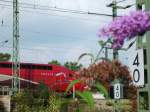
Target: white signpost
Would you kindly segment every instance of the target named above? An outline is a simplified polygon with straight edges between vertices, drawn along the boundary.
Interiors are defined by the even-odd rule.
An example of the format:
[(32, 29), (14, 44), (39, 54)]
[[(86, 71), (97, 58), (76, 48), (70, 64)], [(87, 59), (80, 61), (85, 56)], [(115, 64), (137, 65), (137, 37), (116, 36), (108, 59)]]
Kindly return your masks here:
[(143, 53), (143, 49), (136, 49), (138, 50), (134, 50), (130, 51), (129, 58), (129, 66), (131, 73), (133, 81), (133, 83), (137, 86), (143, 86), (144, 84), (144, 66)]
[(120, 99), (121, 97), (121, 86), (118, 82), (117, 84), (114, 84), (114, 99)]

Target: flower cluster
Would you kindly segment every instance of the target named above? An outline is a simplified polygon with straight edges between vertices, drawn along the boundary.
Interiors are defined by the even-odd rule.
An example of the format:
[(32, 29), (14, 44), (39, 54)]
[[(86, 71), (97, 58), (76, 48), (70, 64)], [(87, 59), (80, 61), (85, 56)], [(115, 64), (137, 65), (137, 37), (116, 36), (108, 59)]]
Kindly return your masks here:
[(114, 48), (118, 48), (122, 47), (122, 46), (124, 43), (125, 39), (130, 39), (136, 37), (134, 36), (143, 35), (146, 31), (150, 30), (150, 12), (140, 11), (136, 11), (134, 12), (130, 12), (132, 13), (128, 16), (124, 16), (116, 18), (115, 20), (111, 22), (108, 26), (101, 29), (100, 32), (100, 36), (108, 37), (108, 38), (112, 37), (114, 41), (113, 40), (113, 44), (112, 47)]

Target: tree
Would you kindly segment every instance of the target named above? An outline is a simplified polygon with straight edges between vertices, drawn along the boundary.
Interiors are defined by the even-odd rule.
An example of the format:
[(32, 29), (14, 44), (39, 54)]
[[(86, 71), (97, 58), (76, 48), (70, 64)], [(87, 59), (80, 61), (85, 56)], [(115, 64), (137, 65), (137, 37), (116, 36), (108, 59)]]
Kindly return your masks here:
[(9, 61), (11, 57), (11, 55), (7, 53), (0, 53), (0, 61)]
[(64, 65), (63, 65), (58, 61), (57, 60), (53, 60), (47, 63), (50, 64), (61, 65), (67, 68), (71, 70), (75, 70), (75, 71), (80, 69), (82, 66), (82, 64), (78, 64), (77, 62), (65, 62)]
[(71, 70), (77, 71), (78, 70), (82, 67), (82, 64), (78, 64), (77, 62), (66, 62), (64, 65), (65, 67)]
[[(87, 69), (85, 68), (79, 71), (79, 74), (88, 82), (92, 82), (89, 80), (94, 80), (96, 82), (100, 82), (102, 84), (109, 90), (111, 84), (115, 79), (119, 79), (120, 80), (122, 84), (126, 85), (127, 88), (128, 86), (128, 92), (126, 93), (130, 93), (130, 95), (131, 97), (135, 95), (136, 95), (136, 90), (131, 83), (132, 81), (130, 73), (127, 66), (123, 65), (122, 63), (117, 60), (112, 60), (114, 61), (102, 61), (96, 64), (94, 64), (88, 67)], [(93, 86), (95, 84), (94, 82)], [(89, 85), (91, 85), (90, 83)]]
[(56, 60), (53, 60), (47, 63), (50, 64), (61, 65), (61, 63), (60, 62)]

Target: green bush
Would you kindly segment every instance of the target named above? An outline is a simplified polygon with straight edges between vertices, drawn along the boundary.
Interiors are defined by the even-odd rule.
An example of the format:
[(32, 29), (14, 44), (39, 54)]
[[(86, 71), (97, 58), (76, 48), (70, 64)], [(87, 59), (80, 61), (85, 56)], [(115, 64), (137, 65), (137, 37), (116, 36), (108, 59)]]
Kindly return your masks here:
[(15, 106), (15, 108), (11, 110), (13, 111), (11, 112), (59, 112), (60, 108), (60, 97), (55, 94), (57, 93), (50, 91), (42, 82), (38, 87), (36, 92), (32, 92), (28, 90), (25, 90), (19, 93), (12, 97), (12, 100)]

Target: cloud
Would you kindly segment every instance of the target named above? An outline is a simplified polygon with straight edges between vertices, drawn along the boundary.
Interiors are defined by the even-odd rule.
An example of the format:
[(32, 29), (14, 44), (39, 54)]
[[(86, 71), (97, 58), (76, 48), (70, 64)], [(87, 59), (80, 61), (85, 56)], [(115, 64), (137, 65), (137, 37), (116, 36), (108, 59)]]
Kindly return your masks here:
[[(68, 61), (66, 60), (71, 61), (77, 61), (80, 55), (84, 53), (91, 53), (95, 55), (96, 55), (99, 47), (98, 45), (94, 45), (94, 43), (92, 43), (87, 40), (88, 41), (84, 40), (86, 41), (79, 41), (81, 42), (77, 44), (73, 46), (74, 45), (70, 46), (72, 48), (70, 49), (66, 52), (64, 56), (66, 58), (63, 60)], [(84, 58), (80, 60), (80, 64), (81, 63), (84, 65), (88, 65), (92, 62), (90, 62), (90, 57), (87, 56), (85, 57)], [(91, 44), (93, 44), (93, 47), (91, 47)], [(92, 49), (95, 48), (95, 50)]]
[(61, 61), (59, 58), (61, 54), (59, 51), (57, 53), (56, 50), (46, 47), (36, 46), (31, 49), (22, 49), (20, 55), (21, 53), (21, 61), (23, 62), (38, 63), (47, 63), (52, 60), (54, 59), (60, 61)]
[[(44, 11), (33, 9), (23, 9), (27, 11), (20, 10), (20, 46), (21, 50), (20, 51), (21, 55), (20, 57), (21, 61), (25, 62), (42, 63), (46, 63), (52, 59), (56, 59), (61, 62), (70, 61), (76, 61), (77, 59), (82, 53), (89, 52), (96, 54), (100, 48), (97, 43), (98, 38), (97, 35), (99, 28), (108, 23), (113, 18), (103, 16), (87, 15), (67, 13), (62, 13), (53, 11), (49, 11), (44, 10)], [(60, 8), (70, 9), (74, 10), (89, 11), (93, 12), (111, 14), (111, 8), (106, 8), (106, 4), (112, 2), (109, 0), (60, 0), (30, 0), (26, 1), (22, 0), (20, 2), (32, 3), (35, 4), (53, 7), (56, 6)], [(5, 6), (5, 11), (1, 10), (3, 14), (4, 20), (6, 27), (0, 27), (0, 36), (3, 35), (8, 38), (12, 38), (12, 11)], [(89, 57), (86, 57), (80, 61), (86, 65), (90, 64)], [(5, 51), (12, 52), (10, 49)], [(119, 11), (119, 15), (120, 14), (124, 13)]]

